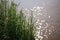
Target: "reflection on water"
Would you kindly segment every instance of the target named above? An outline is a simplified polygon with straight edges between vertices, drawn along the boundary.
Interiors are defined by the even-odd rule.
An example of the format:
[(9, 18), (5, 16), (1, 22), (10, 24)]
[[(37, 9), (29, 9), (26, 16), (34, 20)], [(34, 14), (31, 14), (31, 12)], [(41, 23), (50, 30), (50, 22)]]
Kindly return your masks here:
[(52, 21), (51, 23), (52, 19), (51, 21), (51, 17), (52, 16), (48, 15), (49, 14), (44, 12), (44, 7), (38, 7), (40, 6), (36, 7), (35, 7), (32, 9), (34, 17), (34, 20), (36, 20), (35, 27), (36, 25), (35, 37), (36, 40), (47, 40), (49, 36), (50, 34), (51, 36), (51, 34), (54, 30), (54, 25)]
[[(55, 31), (54, 22), (53, 23), (51, 16), (45, 11), (47, 11), (46, 8), (37, 6), (38, 7), (34, 7), (31, 9), (33, 12), (33, 20), (35, 23), (35, 39), (38, 40), (47, 40), (53, 31)], [(26, 8), (24, 13), (27, 13), (24, 15), (30, 16), (29, 12), (30, 13), (31, 12), (27, 9)]]

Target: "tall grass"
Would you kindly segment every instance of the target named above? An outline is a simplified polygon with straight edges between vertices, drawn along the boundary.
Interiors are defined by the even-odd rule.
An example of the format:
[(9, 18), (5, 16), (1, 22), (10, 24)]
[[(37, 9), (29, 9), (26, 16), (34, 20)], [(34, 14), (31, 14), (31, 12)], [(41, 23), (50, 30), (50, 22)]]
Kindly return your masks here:
[[(32, 18), (33, 18), (32, 15), (30, 16), (29, 20), (26, 20), (26, 17), (24, 16), (24, 14), (22, 10), (20, 11), (19, 15), (16, 15), (18, 13), (16, 12), (16, 4), (14, 2), (11, 2), (11, 5), (8, 4), (8, 1), (7, 0), (0, 0), (0, 40), (36, 40), (34, 39), (34, 33), (33, 33), (34, 28), (33, 27), (34, 27), (34, 24), (33, 21), (32, 21), (33, 19)], [(9, 6), (8, 5), (9, 5)], [(32, 14), (32, 13), (31, 14)]]

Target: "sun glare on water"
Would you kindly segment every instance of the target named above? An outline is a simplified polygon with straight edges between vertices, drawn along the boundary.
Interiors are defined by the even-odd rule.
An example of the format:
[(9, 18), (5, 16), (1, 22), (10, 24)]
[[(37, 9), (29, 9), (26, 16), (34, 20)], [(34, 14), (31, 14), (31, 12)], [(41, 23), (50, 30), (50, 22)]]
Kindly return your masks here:
[[(45, 13), (44, 9), (47, 10), (43, 7), (38, 6), (36, 7), (32, 7), (34, 8), (30, 9), (33, 13), (33, 21), (35, 21), (35, 29), (36, 27), (35, 31), (35, 35), (33, 36), (35, 36), (35, 40), (47, 40), (49, 36), (49, 34), (50, 36), (53, 31), (54, 29), (54, 24), (49, 23), (53, 20), (51, 20), (51, 16), (49, 15), (47, 14), (49, 13)], [(26, 13), (29, 13), (26, 15), (29, 16), (28, 14), (30, 14), (30, 11), (27, 9), (25, 9)], [(48, 20), (47, 21), (47, 19), (48, 19)], [(52, 21), (52, 23), (53, 23), (53, 22)]]

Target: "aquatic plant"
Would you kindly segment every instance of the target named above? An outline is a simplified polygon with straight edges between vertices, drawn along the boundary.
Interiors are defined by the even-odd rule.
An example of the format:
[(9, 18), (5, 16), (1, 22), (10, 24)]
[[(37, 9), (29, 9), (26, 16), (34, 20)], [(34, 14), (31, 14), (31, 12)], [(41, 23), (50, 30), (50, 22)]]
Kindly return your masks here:
[(32, 18), (31, 15), (29, 21), (25, 19), (27, 18), (24, 16), (23, 10), (20, 10), (20, 11), (19, 15), (15, 15), (17, 14), (16, 6), (18, 6), (13, 2), (11, 2), (11, 6), (9, 3), (8, 5), (8, 0), (0, 0), (0, 40), (35, 40), (34, 37), (34, 33), (33, 32), (34, 28), (33, 27), (34, 25), (32, 21)]

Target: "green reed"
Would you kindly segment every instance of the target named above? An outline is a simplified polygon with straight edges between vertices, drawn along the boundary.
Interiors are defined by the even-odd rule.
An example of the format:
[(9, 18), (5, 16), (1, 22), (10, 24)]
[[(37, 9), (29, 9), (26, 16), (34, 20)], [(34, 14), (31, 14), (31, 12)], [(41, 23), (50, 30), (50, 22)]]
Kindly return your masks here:
[[(17, 13), (16, 7), (17, 5), (14, 2), (11, 2), (11, 5), (10, 4), (8, 4), (8, 0), (0, 0), (0, 40), (36, 40), (34, 39), (34, 32), (33, 31), (34, 31), (34, 24), (32, 20), (33, 20), (33, 18), (32, 15), (29, 17), (29, 20), (26, 20), (26, 17), (24, 16), (23, 10), (20, 10), (20, 12), (19, 15), (16, 15)], [(31, 14), (32, 14), (32, 13)]]

